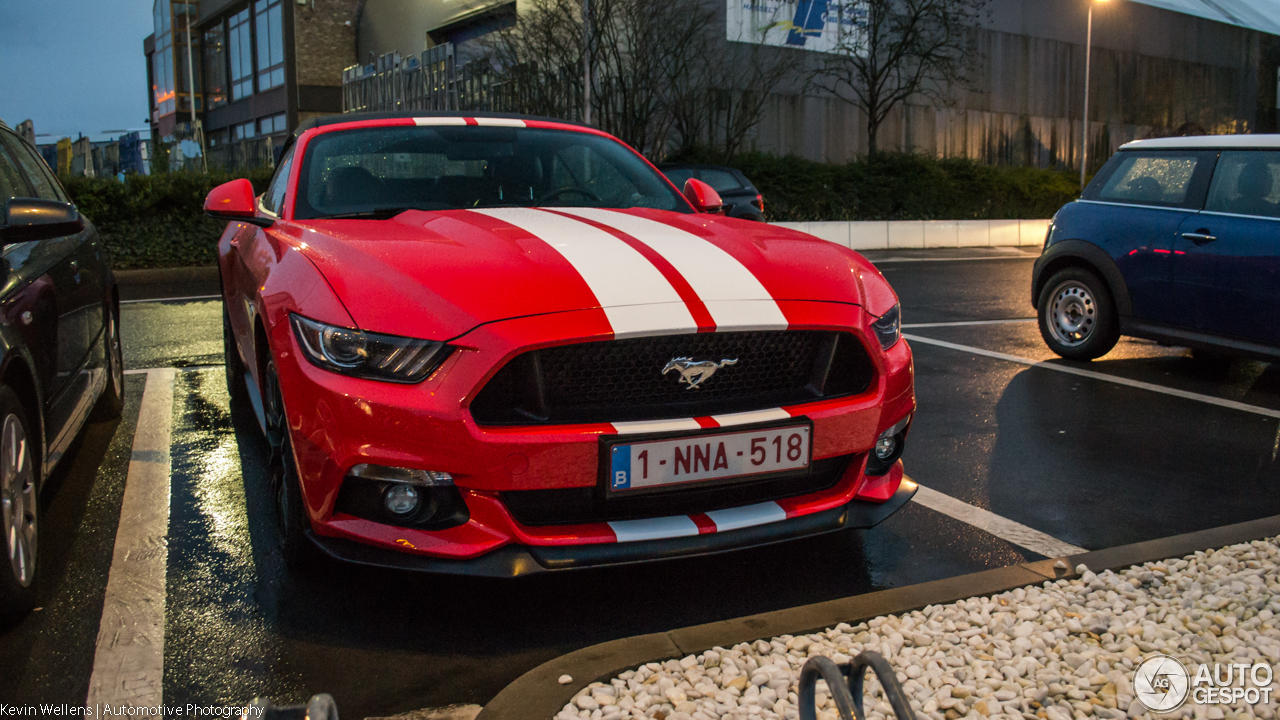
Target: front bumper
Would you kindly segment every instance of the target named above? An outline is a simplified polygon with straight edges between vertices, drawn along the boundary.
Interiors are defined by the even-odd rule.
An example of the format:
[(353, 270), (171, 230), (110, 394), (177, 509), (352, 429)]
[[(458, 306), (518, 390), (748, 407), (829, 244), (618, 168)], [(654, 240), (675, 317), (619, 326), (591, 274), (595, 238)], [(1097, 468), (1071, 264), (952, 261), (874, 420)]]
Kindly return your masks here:
[(312, 532), (307, 534), (317, 548), (330, 558), (359, 565), (419, 572), (482, 577), (515, 577), (551, 571), (564, 571), (693, 557), (737, 549), (763, 546), (846, 529), (863, 529), (875, 526), (897, 511), (914, 496), (918, 486), (905, 478), (889, 500), (880, 504), (856, 500), (839, 507), (774, 523), (744, 529), (679, 538), (626, 543), (564, 546), (535, 546), (509, 545), (473, 559), (453, 560), (416, 555), (377, 547), (341, 538), (323, 537)]
[[(625, 433), (614, 424), (504, 427), (478, 426), (467, 408), (475, 393), (508, 358), (531, 347), (602, 338), (578, 313), (525, 318), (486, 325), (452, 343), (458, 348), (432, 377), (417, 385), (396, 385), (341, 376), (316, 368), (302, 358), (287, 322), (273, 326), (271, 339), (313, 539), (329, 554), (352, 562), (446, 572), (504, 576), (544, 570), (642, 561), (767, 543), (843, 527), (870, 527), (898, 508), (902, 465), (880, 478), (865, 475), (866, 456), (880, 433), (915, 411), (911, 352), (905, 340), (872, 356), (877, 378), (862, 394), (769, 410), (769, 417), (739, 419), (742, 424), (731, 427), (711, 418), (695, 418), (705, 433), (723, 426), (735, 431), (791, 420), (812, 425), (812, 461), (840, 460), (846, 469), (828, 486), (762, 503), (762, 497), (719, 505), (748, 512), (755, 503), (770, 506), (757, 517), (730, 527), (708, 527), (704, 509), (665, 508), (648, 519), (677, 515), (700, 525), (700, 534), (627, 541), (612, 518), (557, 524), (522, 522), (503, 498), (512, 492), (581, 490), (599, 484), (601, 439)], [(451, 473), (468, 510), (465, 524), (436, 530), (396, 526), (344, 513), (335, 507), (347, 471), (362, 463)], [(787, 310), (794, 329), (851, 329), (861, 335), (867, 319), (860, 307), (826, 303), (795, 303)]]

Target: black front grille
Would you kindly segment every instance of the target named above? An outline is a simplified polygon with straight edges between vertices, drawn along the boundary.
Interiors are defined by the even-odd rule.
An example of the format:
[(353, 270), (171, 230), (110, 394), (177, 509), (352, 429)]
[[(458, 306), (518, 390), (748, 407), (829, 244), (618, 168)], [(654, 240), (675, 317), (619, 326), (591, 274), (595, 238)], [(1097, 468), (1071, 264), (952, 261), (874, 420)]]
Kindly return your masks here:
[[(472, 415), (481, 425), (598, 423), (712, 415), (761, 409), (862, 392), (868, 387), (875, 371), (861, 343), (850, 333), (819, 331), (760, 331), (692, 334), (593, 342), (547, 348), (522, 354), (503, 367), (478, 394), (471, 406)], [(737, 360), (735, 364), (723, 366), (697, 387), (691, 389), (674, 370), (664, 375), (663, 369), (677, 357), (712, 361)]]
[(635, 496), (617, 495), (608, 498), (598, 486), (574, 488), (515, 491), (501, 492), (500, 497), (517, 521), (528, 526), (565, 525), (702, 513), (813, 493), (836, 486), (853, 456), (843, 456), (815, 461), (807, 472), (789, 476), (711, 486), (703, 486)]

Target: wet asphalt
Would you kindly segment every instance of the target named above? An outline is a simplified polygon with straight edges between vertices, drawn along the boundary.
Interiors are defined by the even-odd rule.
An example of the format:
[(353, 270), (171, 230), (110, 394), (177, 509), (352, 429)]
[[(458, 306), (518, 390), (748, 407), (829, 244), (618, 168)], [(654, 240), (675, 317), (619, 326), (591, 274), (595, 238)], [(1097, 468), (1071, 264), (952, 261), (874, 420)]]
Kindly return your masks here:
[[(182, 367), (175, 390), (164, 675), (165, 703), (229, 704), (260, 695), (295, 703), (319, 691), (332, 693), (345, 718), (376, 716), (456, 703), (483, 703), (521, 673), (564, 652), (609, 639), (757, 613), (1001, 566), (1041, 556), (913, 503), (876, 528), (818, 537), (765, 548), (653, 565), (502, 581), (423, 576), (330, 565), (303, 577), (287, 574), (275, 548), (263, 442), (249, 413), (231, 411), (221, 366), (220, 305), (217, 301), (128, 303), (122, 317), (129, 368)], [(907, 473), (922, 484), (1090, 550), (1279, 514), (1276, 418), (915, 342), (918, 413), (905, 455)], [(91, 426), (50, 483), (44, 502), (41, 611), (0, 633), (0, 703), (84, 702), (143, 377), (130, 375), (123, 420)], [(920, 255), (885, 254), (882, 269), (900, 294), (907, 324), (1029, 318), (1030, 255), (977, 254), (984, 259), (916, 262)], [(1268, 408), (1280, 408), (1280, 370), (1250, 360), (1205, 367), (1178, 348), (1125, 340), (1106, 358), (1076, 367)], [(917, 336), (1054, 363), (1032, 323), (907, 329)]]

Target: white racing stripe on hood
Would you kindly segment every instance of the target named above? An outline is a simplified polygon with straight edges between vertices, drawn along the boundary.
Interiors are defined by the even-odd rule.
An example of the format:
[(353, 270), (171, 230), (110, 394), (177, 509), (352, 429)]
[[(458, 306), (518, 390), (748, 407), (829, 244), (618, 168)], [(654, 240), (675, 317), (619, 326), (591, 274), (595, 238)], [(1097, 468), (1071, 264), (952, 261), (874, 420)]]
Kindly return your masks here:
[(637, 239), (650, 247), (672, 264), (685, 279), (706, 306), (717, 326), (717, 331), (787, 329), (788, 322), (772, 296), (749, 269), (731, 255), (710, 242), (691, 233), (663, 223), (621, 212), (591, 208), (556, 208), (561, 212), (575, 215), (603, 224)]
[(617, 338), (696, 332), (697, 326), (689, 310), (677, 292), (656, 267), (625, 242), (595, 227), (556, 214), (528, 208), (498, 208), (471, 210), (523, 229), (543, 241), (563, 256), (577, 271), (600, 303)]

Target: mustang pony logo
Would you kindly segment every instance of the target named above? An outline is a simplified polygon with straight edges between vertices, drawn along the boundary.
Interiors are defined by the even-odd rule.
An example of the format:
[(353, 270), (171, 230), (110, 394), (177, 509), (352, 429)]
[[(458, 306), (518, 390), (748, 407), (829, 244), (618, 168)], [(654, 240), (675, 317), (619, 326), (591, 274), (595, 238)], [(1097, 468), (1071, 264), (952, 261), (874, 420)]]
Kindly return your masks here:
[(714, 373), (723, 367), (737, 364), (737, 359), (725, 359), (717, 363), (713, 361), (696, 361), (688, 357), (673, 358), (664, 368), (661, 374), (665, 375), (674, 370), (678, 371), (680, 376), (679, 382), (689, 385), (687, 389), (693, 389), (698, 387), (705, 381), (711, 378)]

